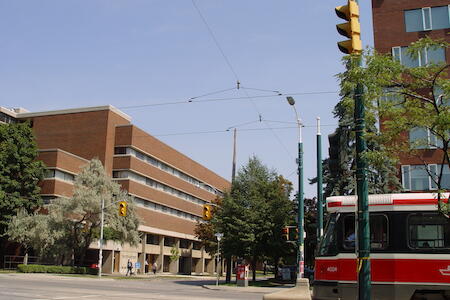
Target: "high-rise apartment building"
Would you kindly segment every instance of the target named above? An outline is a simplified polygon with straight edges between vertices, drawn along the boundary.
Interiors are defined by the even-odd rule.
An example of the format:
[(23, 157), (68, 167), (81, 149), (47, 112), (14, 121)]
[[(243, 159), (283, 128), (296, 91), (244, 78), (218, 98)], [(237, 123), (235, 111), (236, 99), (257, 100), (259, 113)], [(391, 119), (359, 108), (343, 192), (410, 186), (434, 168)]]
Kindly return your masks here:
[[(134, 197), (138, 210), (138, 214), (142, 222), (139, 229), (143, 236), (142, 243), (137, 247), (109, 242), (104, 246), (103, 272), (126, 272), (126, 261), (140, 262), (142, 267), (157, 263), (159, 272), (184, 273), (214, 273), (215, 264), (210, 255), (206, 253), (194, 235), (195, 224), (202, 218), (203, 204), (209, 203), (230, 187), (231, 183), (132, 124), (130, 117), (112, 106), (102, 106), (32, 113), (21, 110), (11, 110), (0, 108), (1, 118), (4, 123), (18, 122), (28, 120), (33, 128), (39, 150), (39, 157), (47, 167), (45, 178), (41, 184), (41, 193), (44, 200), (48, 202), (57, 197), (68, 197), (72, 195), (74, 178), (91, 158), (101, 159), (107, 173)], [(98, 244), (92, 243), (89, 257), (94, 264), (97, 258)], [(179, 250), (180, 258), (174, 261), (170, 259), (171, 251), (175, 246)]]
[[(416, 58), (411, 58), (406, 51), (408, 46), (413, 42), (424, 37), (429, 37), (435, 39), (443, 39), (450, 43), (450, 0), (372, 0), (375, 49), (381, 53), (391, 53), (394, 59), (399, 60), (403, 65), (411, 67), (423, 66), (432, 62), (450, 62), (450, 49), (428, 49), (418, 54)], [(401, 155), (399, 170), (401, 177), (403, 189), (410, 192), (435, 190), (436, 186), (425, 168), (434, 173), (438, 172), (440, 168), (444, 168), (442, 182), (444, 188), (450, 189), (450, 171), (448, 165), (442, 165), (442, 151), (436, 149), (440, 144), (429, 130), (417, 128), (405, 134), (404, 138), (408, 138), (412, 146), (416, 140), (428, 140), (429, 147), (420, 146), (420, 157)], [(435, 94), (439, 95), (439, 91), (435, 89)]]

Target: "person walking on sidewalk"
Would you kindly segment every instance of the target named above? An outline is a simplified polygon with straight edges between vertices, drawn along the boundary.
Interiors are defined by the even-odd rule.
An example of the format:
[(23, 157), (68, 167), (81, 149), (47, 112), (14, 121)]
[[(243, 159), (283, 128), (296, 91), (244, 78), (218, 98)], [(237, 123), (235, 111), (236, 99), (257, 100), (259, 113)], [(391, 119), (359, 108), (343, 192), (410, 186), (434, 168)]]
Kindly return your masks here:
[(129, 273), (130, 277), (132, 275), (132, 271), (133, 265), (131, 261), (129, 260), (131, 259), (128, 259), (127, 266), (127, 271), (126, 275), (127, 277)]
[(156, 274), (157, 267), (157, 263), (155, 261), (152, 266), (153, 275), (154, 274)]

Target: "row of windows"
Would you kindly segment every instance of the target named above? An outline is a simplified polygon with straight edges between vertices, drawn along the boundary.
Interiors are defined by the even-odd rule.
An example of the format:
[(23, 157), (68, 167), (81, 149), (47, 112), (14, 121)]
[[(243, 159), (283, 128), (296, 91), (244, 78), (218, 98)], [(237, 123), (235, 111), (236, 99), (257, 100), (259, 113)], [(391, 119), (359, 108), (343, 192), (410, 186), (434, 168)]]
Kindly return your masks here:
[(9, 115), (2, 112), (0, 112), (0, 123), (6, 123), (8, 124), (13, 123), (17, 123), (17, 120)]
[(185, 173), (173, 168), (165, 163), (158, 160), (148, 155), (136, 150), (129, 147), (115, 147), (115, 154), (126, 154), (131, 155), (152, 165), (153, 166), (158, 168), (177, 177), (209, 192), (218, 195), (222, 196), (224, 194), (207, 184), (194, 178), (190, 176)]
[(202, 219), (201, 218), (195, 215), (176, 209), (156, 203), (148, 200), (136, 197), (135, 198), (135, 203), (139, 206), (147, 208), (156, 211), (172, 215), (181, 218), (193, 221), (199, 221)]
[[(160, 237), (159, 235), (151, 234), (147, 234), (146, 240), (146, 244), (155, 245), (159, 245), (160, 241)], [(182, 249), (189, 249), (191, 242), (190, 240), (184, 239), (179, 239), (179, 248)], [(174, 246), (176, 241), (175, 238), (171, 237), (165, 237), (164, 240), (164, 246), (170, 247)], [(196, 241), (192, 241), (192, 248), (195, 250), (200, 250), (202, 249), (202, 245), (201, 243)]]
[(170, 194), (176, 197), (201, 205), (208, 203), (207, 201), (201, 199), (181, 191), (147, 177), (140, 175), (130, 171), (113, 171), (113, 178), (120, 178), (131, 179), (142, 184), (149, 186), (153, 188)]
[[(402, 89), (395, 87), (389, 87), (383, 89), (383, 93), (380, 100), (383, 101), (394, 102), (398, 104), (399, 104), (405, 100), (404, 96), (401, 93)], [(439, 106), (450, 106), (450, 97), (444, 93), (443, 89), (439, 86), (435, 86), (434, 89), (433, 93), (435, 98), (436, 104)]]
[(423, 50), (418, 53), (416, 57), (412, 57), (408, 51), (408, 46), (398, 46), (396, 47), (392, 47), (392, 55), (394, 60), (398, 60), (401, 64), (407, 67), (418, 67), (425, 66), (431, 64), (437, 64), (446, 62), (445, 53), (445, 48), (428, 48)]
[(450, 189), (450, 169), (448, 165), (442, 165), (430, 164), (426, 166), (424, 165), (402, 165), (401, 169), (402, 171), (402, 181), (403, 189), (409, 191), (421, 191), (436, 190), (437, 186), (435, 182), (442, 169), (443, 173), (441, 180), (441, 184), (443, 189)]
[(436, 30), (441, 29), (450, 28), (450, 5), (446, 6), (428, 7), (410, 10), (406, 10), (404, 13), (406, 32), (416, 32), (421, 31)]
[[(437, 213), (411, 213), (406, 218), (406, 236), (401, 236), (401, 238), (406, 240), (406, 244), (408, 248), (421, 251), (426, 251), (429, 249), (442, 250), (450, 248), (450, 224), (445, 217)], [(332, 214), (328, 222), (325, 232), (318, 249), (318, 254), (323, 256), (334, 255), (338, 254), (340, 248), (351, 251), (355, 249), (357, 240), (355, 232), (355, 219), (354, 215), (344, 215), (342, 222), (343, 226), (341, 236), (338, 235), (340, 224), (340, 214)], [(387, 215), (379, 213), (370, 213), (370, 242), (371, 250), (384, 250), (395, 244), (393, 239), (398, 239), (398, 236), (389, 236), (389, 232), (394, 228), (389, 228), (389, 220)]]
[[(408, 218), (408, 246), (413, 249), (442, 248), (450, 248), (450, 224), (441, 216), (434, 214), (411, 214)], [(387, 216), (380, 214), (374, 214), (370, 216), (370, 233), (371, 249), (387, 249), (389, 240), (388, 235), (388, 220)], [(345, 234), (343, 244), (344, 249), (354, 249), (356, 240), (355, 231), (355, 220), (354, 216), (346, 216), (343, 221)]]
[(56, 169), (47, 169), (45, 172), (44, 177), (45, 179), (49, 179), (53, 178), (61, 180), (70, 182), (74, 182), (75, 178), (76, 177), (72, 174)]

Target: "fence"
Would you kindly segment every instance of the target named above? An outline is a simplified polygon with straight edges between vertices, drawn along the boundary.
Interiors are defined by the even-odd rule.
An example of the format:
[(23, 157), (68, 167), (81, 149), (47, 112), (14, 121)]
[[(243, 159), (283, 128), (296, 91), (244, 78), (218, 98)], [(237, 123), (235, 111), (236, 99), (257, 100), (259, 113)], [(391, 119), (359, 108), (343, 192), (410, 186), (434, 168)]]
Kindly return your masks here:
[[(24, 264), (25, 262), (25, 257), (27, 256), (19, 256), (5, 255), (4, 258), (4, 269), (12, 270), (13, 269), (17, 269), (18, 264)], [(28, 256), (27, 260), (27, 264), (39, 264), (39, 258), (36, 256)]]

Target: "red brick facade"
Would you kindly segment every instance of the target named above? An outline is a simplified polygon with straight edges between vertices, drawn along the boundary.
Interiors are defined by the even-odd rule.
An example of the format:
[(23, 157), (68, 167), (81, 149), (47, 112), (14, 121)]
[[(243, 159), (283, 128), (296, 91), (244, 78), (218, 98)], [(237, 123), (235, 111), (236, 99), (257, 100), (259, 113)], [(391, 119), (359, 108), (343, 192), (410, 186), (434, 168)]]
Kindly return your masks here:
[[(378, 52), (385, 53), (392, 53), (392, 47), (407, 46), (421, 38), (429, 36), (434, 39), (443, 39), (450, 43), (450, 28), (433, 30), (410, 32), (406, 32), (405, 15), (405, 11), (429, 7), (433, 7), (446, 6), (450, 5), (450, 0), (431, 0), (427, 1), (419, 0), (372, 0), (373, 25), (375, 48)], [(430, 149), (428, 150), (421, 150), (421, 158), (405, 155), (400, 155), (400, 165), (423, 165), (423, 163), (430, 164), (442, 164), (442, 151)], [(446, 63), (449, 63), (450, 53), (450, 49), (447, 48), (445, 52)], [(399, 137), (406, 140), (408, 139), (408, 132)], [(401, 178), (401, 166), (399, 166), (399, 173)]]

